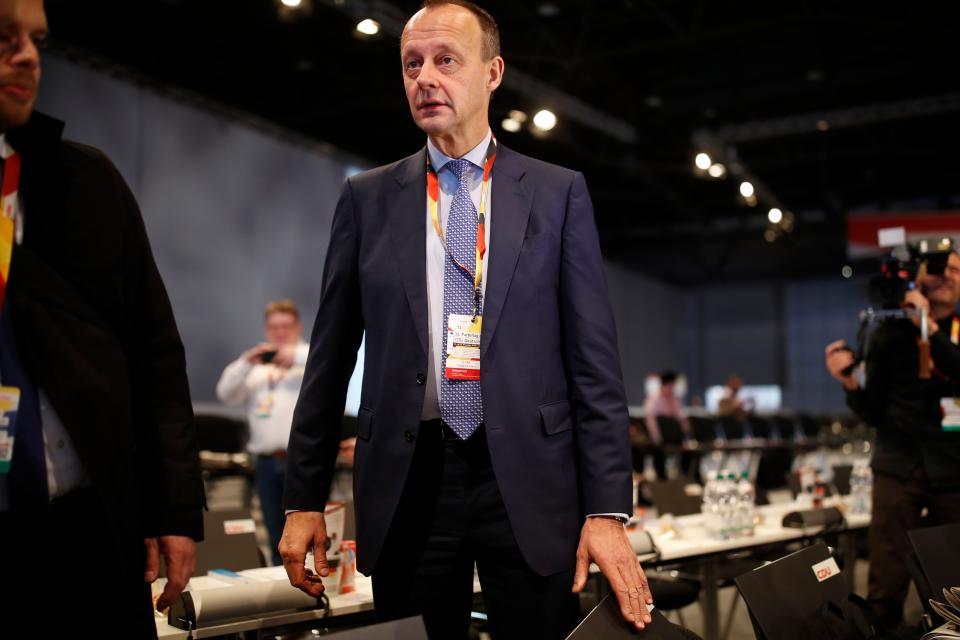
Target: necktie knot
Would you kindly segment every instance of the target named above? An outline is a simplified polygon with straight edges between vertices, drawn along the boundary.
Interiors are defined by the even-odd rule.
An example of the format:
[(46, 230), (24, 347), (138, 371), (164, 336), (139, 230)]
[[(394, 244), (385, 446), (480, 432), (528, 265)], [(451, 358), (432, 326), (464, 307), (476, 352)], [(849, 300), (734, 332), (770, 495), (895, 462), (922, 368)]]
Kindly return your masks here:
[(448, 162), (447, 165), (452, 173), (455, 175), (462, 185), (465, 177), (469, 168), (472, 164), (469, 160), (463, 159), (456, 159)]

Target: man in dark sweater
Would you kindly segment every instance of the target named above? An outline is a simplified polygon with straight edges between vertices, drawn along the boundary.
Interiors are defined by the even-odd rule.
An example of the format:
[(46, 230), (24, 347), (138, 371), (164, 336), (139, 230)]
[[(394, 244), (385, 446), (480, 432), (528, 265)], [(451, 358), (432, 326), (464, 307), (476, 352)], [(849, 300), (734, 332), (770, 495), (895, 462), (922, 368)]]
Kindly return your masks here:
[(74, 625), (93, 625), (109, 637), (156, 638), (149, 583), (157, 579), (161, 555), (165, 559), (167, 582), (157, 606), (166, 607), (184, 587), (194, 567), (195, 541), (201, 539), (203, 494), (183, 349), (170, 304), (155, 264), (137, 204), (118, 171), (99, 150), (61, 140), (62, 123), (32, 111), (41, 69), (39, 50), (48, 30), (42, 0), (0, 0), (0, 302), (0, 567), (2, 637), (51, 637)]
[(960, 395), (960, 320), (955, 309), (960, 298), (960, 256), (952, 252), (943, 275), (921, 275), (916, 289), (908, 293), (903, 305), (928, 309), (932, 371), (929, 379), (919, 378), (919, 320), (898, 319), (883, 321), (870, 338), (865, 360), (865, 382), (862, 386), (854, 373), (842, 373), (852, 362), (852, 355), (841, 340), (826, 347), (826, 364), (831, 375), (843, 384), (850, 408), (863, 420), (878, 430), (872, 465), (874, 476), (872, 521), (867, 542), (870, 565), (868, 598), (881, 627), (891, 628), (899, 624), (910, 579), (906, 563), (911, 548), (906, 532), (919, 525), (922, 510), (927, 507), (931, 521), (936, 524), (960, 521), (960, 430), (953, 426)]

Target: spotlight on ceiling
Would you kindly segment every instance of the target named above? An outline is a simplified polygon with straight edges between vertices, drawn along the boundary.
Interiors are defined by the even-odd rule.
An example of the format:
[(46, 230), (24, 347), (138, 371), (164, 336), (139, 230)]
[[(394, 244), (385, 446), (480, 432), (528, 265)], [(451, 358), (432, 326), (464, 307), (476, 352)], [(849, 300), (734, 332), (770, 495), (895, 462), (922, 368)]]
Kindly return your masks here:
[(281, 3), (286, 7), (294, 9), (298, 8), (302, 5), (302, 0), (281, 0)]
[(754, 196), (754, 186), (748, 181), (742, 181), (739, 187), (739, 192), (744, 198), (749, 199)]
[(533, 120), (534, 125), (539, 129), (543, 131), (548, 131), (554, 128), (557, 123), (557, 117), (551, 110), (543, 109), (535, 114)]
[(380, 24), (372, 19), (368, 18), (359, 22), (356, 26), (356, 31), (364, 35), (370, 36), (375, 35), (380, 31)]
[(768, 215), (768, 220), (773, 224), (778, 224), (782, 221), (783, 217), (783, 212), (778, 208), (774, 207), (769, 210)]
[(719, 179), (725, 176), (727, 172), (725, 165), (721, 163), (715, 163), (709, 166), (707, 171), (709, 176)]
[(507, 117), (502, 120), (501, 125), (502, 129), (508, 132), (515, 133), (519, 131), (521, 127), (521, 123), (517, 120), (511, 117)]
[(706, 171), (711, 167), (712, 161), (710, 157), (707, 153), (701, 152), (696, 155), (695, 160), (695, 164), (698, 169)]

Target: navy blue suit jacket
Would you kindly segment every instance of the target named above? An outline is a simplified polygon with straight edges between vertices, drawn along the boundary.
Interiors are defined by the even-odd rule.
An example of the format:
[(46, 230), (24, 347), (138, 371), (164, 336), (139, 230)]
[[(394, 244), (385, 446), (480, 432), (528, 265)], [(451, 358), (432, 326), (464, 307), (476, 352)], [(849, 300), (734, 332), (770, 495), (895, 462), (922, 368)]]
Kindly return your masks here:
[[(515, 537), (527, 563), (542, 576), (572, 568), (584, 514), (632, 512), (631, 463), (627, 431), (627, 412), (616, 339), (592, 207), (582, 174), (518, 154), (500, 145), (493, 170), (490, 252), (481, 343), (481, 380), (485, 422), (491, 461)], [(346, 390), (362, 335), (366, 331), (365, 361), (355, 459), (354, 481), (359, 568), (367, 575), (373, 571), (397, 506), (413, 454), (424, 399), (428, 338), (427, 327), (425, 149), (403, 160), (347, 179), (335, 212), (319, 307), (303, 384), (293, 419), (285, 500), (286, 509), (323, 510), (333, 473)]]

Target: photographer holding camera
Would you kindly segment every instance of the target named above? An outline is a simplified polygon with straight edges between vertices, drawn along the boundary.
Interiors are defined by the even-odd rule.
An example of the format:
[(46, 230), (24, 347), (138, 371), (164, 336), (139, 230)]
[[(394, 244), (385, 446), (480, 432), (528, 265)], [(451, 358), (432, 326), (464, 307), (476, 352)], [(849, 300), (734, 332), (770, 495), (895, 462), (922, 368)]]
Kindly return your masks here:
[(300, 392), (309, 346), (302, 338), (302, 328), (297, 307), (290, 299), (268, 303), (265, 310), (265, 341), (249, 349), (226, 367), (217, 385), (217, 396), (224, 404), (236, 406), (245, 404), (248, 408), (249, 438), (247, 448), (256, 459), (255, 480), (264, 521), (268, 530), (273, 563), (277, 566), (282, 563), (277, 549), (284, 524), (282, 498), (287, 462), (287, 448), (292, 422), (293, 411)]
[(920, 316), (884, 319), (872, 334), (865, 357), (865, 383), (861, 385), (853, 369), (856, 359), (843, 340), (826, 346), (826, 365), (831, 375), (843, 384), (849, 407), (865, 422), (877, 429), (877, 439), (872, 462), (874, 477), (872, 520), (868, 537), (869, 577), (868, 599), (879, 627), (892, 628), (901, 623), (910, 576), (905, 562), (911, 551), (907, 531), (920, 525), (922, 508), (927, 508), (933, 525), (960, 521), (960, 394), (960, 320), (956, 309), (960, 296), (960, 257), (952, 249), (938, 268), (921, 262), (915, 288), (901, 295), (903, 308), (927, 309), (930, 360), (930, 375), (922, 374)]

